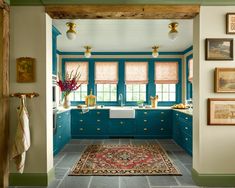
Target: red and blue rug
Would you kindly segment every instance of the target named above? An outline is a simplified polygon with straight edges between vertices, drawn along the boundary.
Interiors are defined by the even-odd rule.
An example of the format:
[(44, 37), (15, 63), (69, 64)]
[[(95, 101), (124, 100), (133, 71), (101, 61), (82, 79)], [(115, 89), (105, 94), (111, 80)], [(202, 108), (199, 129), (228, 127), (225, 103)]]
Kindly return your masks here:
[(91, 175), (93, 176), (97, 175), (104, 176), (106, 175), (111, 176), (126, 176), (149, 175), (181, 175), (163, 148), (158, 144), (145, 144), (143, 145), (90, 145), (85, 151), (82, 155), (80, 159), (72, 169), (70, 175), (75, 176)]

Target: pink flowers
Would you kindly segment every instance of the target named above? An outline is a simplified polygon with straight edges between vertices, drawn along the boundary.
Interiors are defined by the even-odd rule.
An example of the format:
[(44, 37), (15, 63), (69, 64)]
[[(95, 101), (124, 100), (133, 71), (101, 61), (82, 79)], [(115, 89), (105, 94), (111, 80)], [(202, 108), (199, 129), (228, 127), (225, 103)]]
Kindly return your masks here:
[(75, 75), (72, 70), (71, 73), (68, 73), (66, 72), (65, 78), (62, 78), (60, 74), (58, 75), (59, 79), (57, 82), (57, 84), (60, 88), (61, 92), (64, 92), (64, 95), (69, 95), (71, 91), (74, 91), (78, 89), (81, 85), (79, 82), (79, 80), (81, 76), (80, 72), (78, 72), (78, 68), (75, 73)]

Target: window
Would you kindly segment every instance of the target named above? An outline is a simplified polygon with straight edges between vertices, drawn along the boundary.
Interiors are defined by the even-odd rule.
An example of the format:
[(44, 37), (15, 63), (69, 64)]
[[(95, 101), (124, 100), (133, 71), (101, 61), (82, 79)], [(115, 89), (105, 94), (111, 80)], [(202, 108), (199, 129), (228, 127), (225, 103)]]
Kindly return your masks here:
[(95, 83), (97, 87), (97, 101), (106, 101), (104, 102), (113, 101), (117, 101), (117, 93), (118, 73), (118, 62), (96, 62), (95, 65)]
[(88, 76), (88, 62), (66, 62), (65, 67), (65, 72), (71, 73), (73, 71), (75, 73), (78, 67), (78, 70), (81, 74), (81, 76), (79, 80), (79, 82), (81, 85), (79, 89), (73, 92), (69, 95), (71, 101), (85, 101), (85, 97), (87, 96), (87, 92)]
[(137, 101), (141, 100), (146, 101), (146, 85), (148, 82), (148, 62), (125, 62), (125, 75), (126, 93), (126, 101), (130, 102), (133, 101)]
[(156, 95), (160, 96), (159, 97), (159, 101), (162, 101), (167, 102), (172, 101), (170, 102), (176, 101), (176, 85), (178, 82), (178, 63), (176, 62), (155, 62), (155, 77), (156, 91)]
[(191, 55), (187, 57), (187, 84), (186, 93), (186, 97), (187, 99), (191, 99), (192, 97), (193, 92), (192, 92), (193, 76), (193, 60), (192, 55)]
[(193, 59), (190, 59), (188, 62), (188, 75), (189, 73), (188, 77), (188, 81), (192, 83), (193, 81)]

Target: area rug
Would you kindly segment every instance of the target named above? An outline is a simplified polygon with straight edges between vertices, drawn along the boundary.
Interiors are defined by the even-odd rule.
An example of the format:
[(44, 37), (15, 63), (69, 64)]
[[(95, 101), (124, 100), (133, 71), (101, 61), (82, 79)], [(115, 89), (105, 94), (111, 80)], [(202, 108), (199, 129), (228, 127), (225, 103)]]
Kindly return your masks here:
[(80, 159), (72, 169), (69, 175), (74, 176), (81, 176), (85, 175), (100, 176), (123, 176), (152, 175), (181, 175), (163, 148), (158, 144), (131, 145), (90, 145), (85, 151), (82, 155)]

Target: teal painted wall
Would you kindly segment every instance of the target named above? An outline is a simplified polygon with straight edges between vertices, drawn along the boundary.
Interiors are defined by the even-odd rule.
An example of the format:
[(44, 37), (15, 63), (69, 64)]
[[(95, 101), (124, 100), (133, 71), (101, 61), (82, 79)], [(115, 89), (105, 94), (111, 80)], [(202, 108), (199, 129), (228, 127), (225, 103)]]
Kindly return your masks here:
[(189, 4), (208, 5), (235, 5), (235, 1), (233, 0), (222, 0), (224, 1), (218, 0), (171, 0), (98, 0), (100, 1), (94, 0), (59, 0), (61, 1), (55, 0), (11, 0), (11, 5), (46, 5), (51, 4), (55, 5), (62, 4), (167, 4)]

